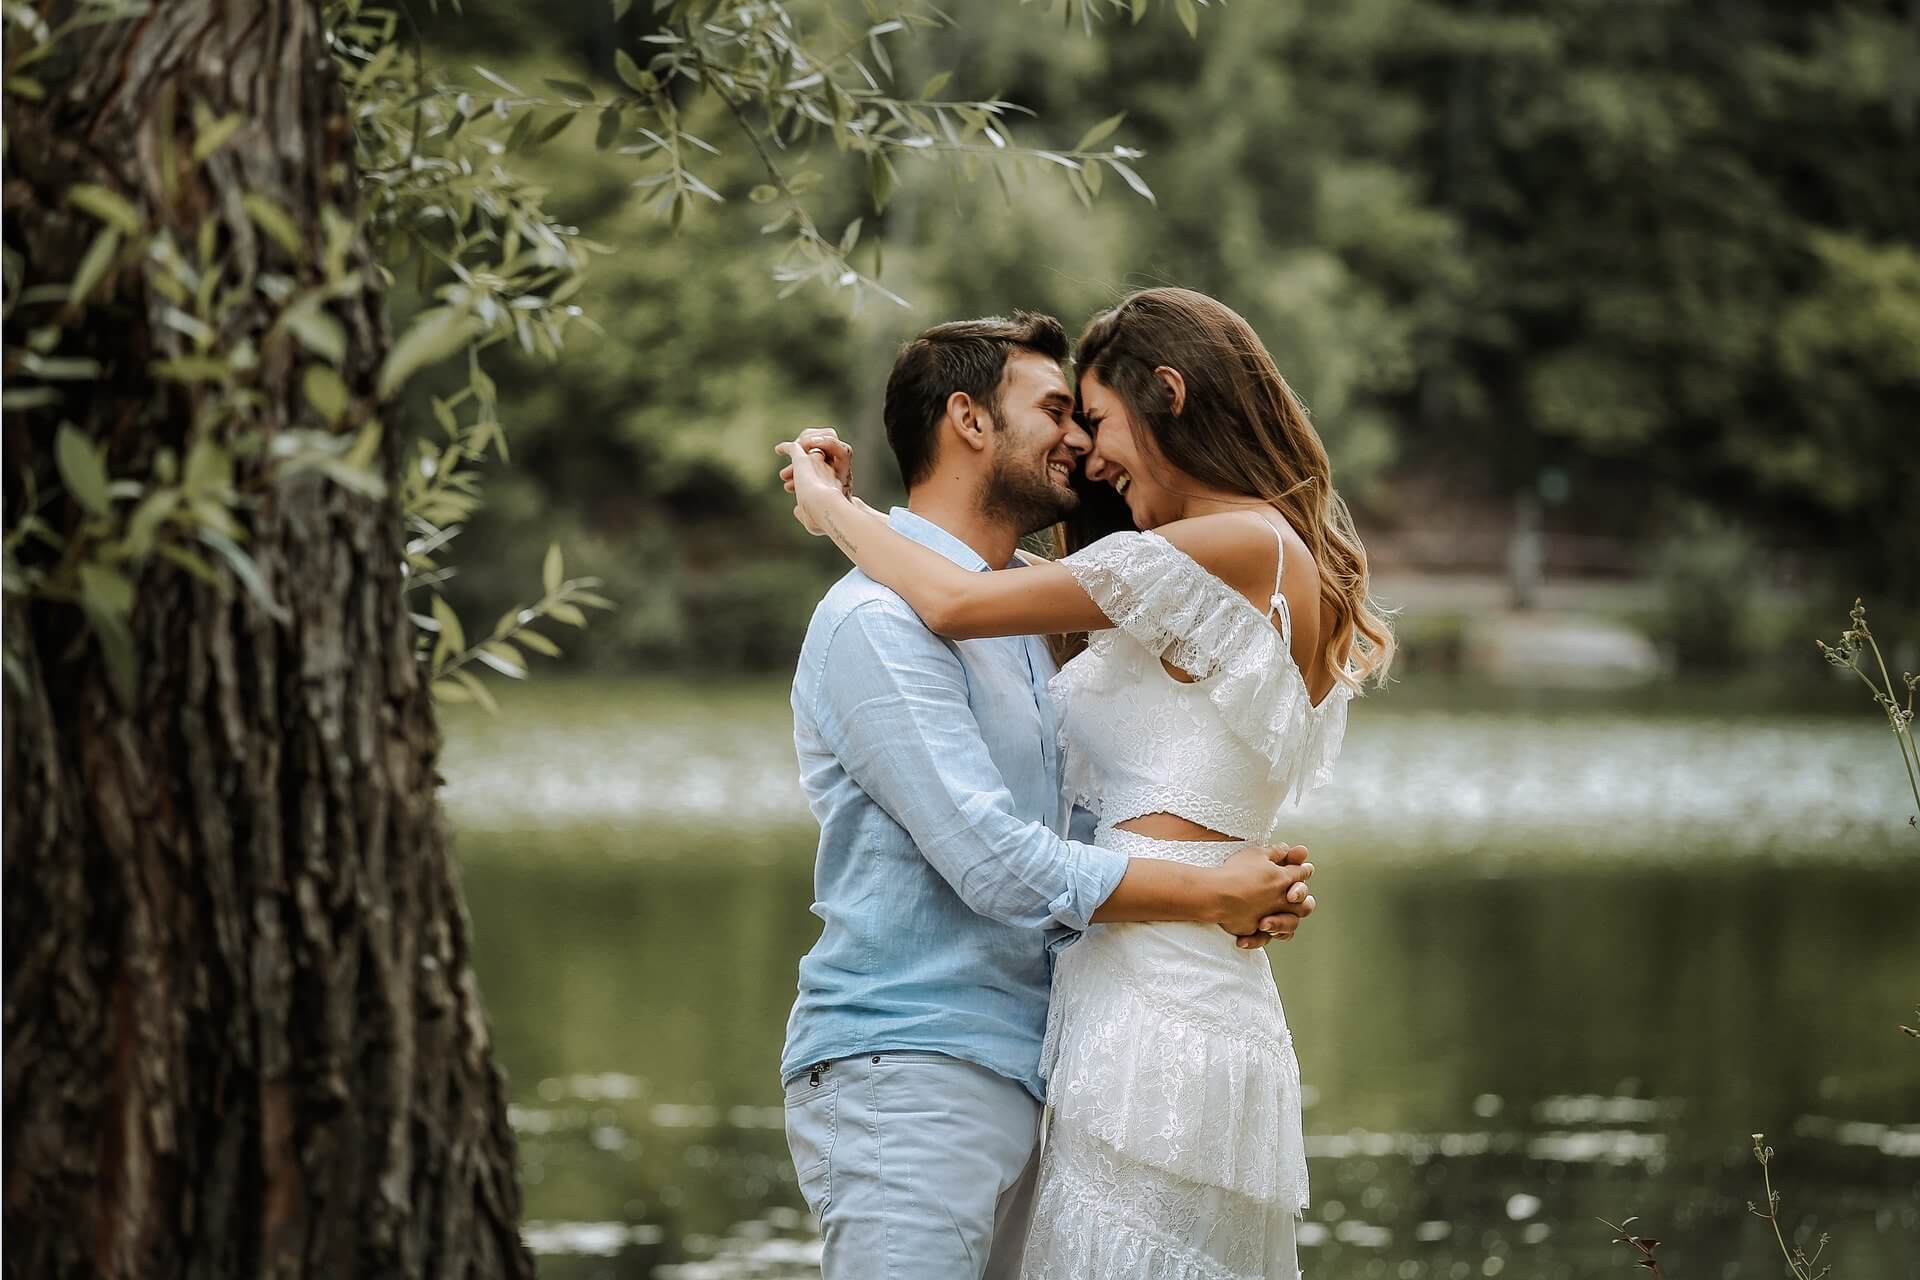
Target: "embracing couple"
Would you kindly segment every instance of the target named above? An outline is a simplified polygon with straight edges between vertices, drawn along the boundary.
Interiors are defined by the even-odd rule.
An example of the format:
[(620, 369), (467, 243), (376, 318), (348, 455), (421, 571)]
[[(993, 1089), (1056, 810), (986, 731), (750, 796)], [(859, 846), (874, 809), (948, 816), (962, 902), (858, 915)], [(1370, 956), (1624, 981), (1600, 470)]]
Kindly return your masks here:
[[(885, 517), (852, 497), (850, 448), (825, 429), (780, 446), (801, 523), (833, 540), (856, 566), (816, 608), (791, 693), (801, 779), (820, 830), (813, 909), (824, 929), (804, 958), (781, 1067), (789, 1143), (804, 1197), (823, 1227), (825, 1277), (1212, 1280), (1299, 1276), (1293, 1229), (1307, 1197), (1297, 1062), (1264, 944), (1291, 936), (1314, 906), (1304, 848), (1276, 846), (1284, 805), (1331, 775), (1352, 694), (1392, 656), (1387, 620), (1368, 601), (1366, 560), (1314, 429), (1253, 330), (1224, 304), (1186, 289), (1137, 292), (1089, 322), (1072, 354), (1058, 320), (1030, 314), (934, 326), (902, 348), (886, 387), (885, 426), (909, 499)], [(1063, 555), (1053, 562), (1017, 551), (1018, 540), (1053, 525)]]

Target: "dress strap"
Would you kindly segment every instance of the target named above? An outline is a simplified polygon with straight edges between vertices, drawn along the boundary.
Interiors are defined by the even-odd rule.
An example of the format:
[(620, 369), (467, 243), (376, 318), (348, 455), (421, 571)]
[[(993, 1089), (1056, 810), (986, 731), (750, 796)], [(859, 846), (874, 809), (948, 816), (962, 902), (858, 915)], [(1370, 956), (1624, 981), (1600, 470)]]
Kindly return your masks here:
[(1269, 617), (1277, 612), (1280, 616), (1283, 644), (1291, 645), (1291, 627), (1290, 608), (1281, 588), (1285, 555), (1284, 537), (1278, 528), (1270, 526), (1276, 540), (1277, 553), (1274, 586), (1268, 611)]

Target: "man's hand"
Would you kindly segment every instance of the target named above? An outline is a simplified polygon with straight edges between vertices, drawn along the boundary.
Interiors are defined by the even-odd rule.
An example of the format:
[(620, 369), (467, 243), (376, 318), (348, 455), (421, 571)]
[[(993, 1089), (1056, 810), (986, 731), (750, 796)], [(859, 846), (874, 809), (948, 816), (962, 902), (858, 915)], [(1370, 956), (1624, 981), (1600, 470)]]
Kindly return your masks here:
[(1240, 948), (1247, 949), (1263, 946), (1272, 939), (1290, 940), (1305, 917), (1311, 914), (1317, 904), (1306, 886), (1314, 870), (1303, 845), (1270, 848), (1256, 847), (1235, 852), (1219, 869), (1222, 896), (1220, 928), (1236, 935)]
[[(801, 431), (793, 442), (804, 451), (818, 453), (832, 470), (843, 491), (850, 499), (853, 495), (852, 484), (853, 476), (852, 445), (840, 439), (832, 427), (815, 427)], [(794, 467), (790, 463), (780, 471), (780, 478), (787, 492), (795, 492)]]

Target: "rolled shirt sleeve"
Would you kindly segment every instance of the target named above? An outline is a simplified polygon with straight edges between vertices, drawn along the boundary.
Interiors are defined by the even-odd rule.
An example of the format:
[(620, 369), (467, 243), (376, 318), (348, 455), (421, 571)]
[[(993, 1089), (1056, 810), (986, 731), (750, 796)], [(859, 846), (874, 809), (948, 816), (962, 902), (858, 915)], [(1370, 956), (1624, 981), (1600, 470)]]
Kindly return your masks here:
[(848, 776), (908, 832), (925, 858), (972, 911), (1005, 923), (1051, 931), (1082, 931), (1125, 874), (1127, 857), (1085, 842), (1063, 838), (1043, 824), (1016, 817), (1012, 796), (990, 756), (967, 696), (967, 676), (950, 644), (933, 635), (903, 604), (875, 599), (854, 608), (833, 632), (815, 695), (814, 724)]

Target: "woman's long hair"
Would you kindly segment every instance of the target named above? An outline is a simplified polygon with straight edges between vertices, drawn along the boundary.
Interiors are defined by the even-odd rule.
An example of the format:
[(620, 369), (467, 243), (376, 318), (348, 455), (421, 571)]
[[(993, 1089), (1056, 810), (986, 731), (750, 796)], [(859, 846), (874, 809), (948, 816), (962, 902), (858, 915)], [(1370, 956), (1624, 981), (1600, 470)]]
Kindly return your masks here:
[[(1332, 619), (1324, 652), (1338, 681), (1354, 688), (1385, 676), (1396, 646), (1387, 616), (1369, 597), (1367, 558), (1345, 503), (1332, 487), (1329, 458), (1304, 409), (1250, 325), (1229, 307), (1201, 293), (1181, 288), (1154, 288), (1134, 293), (1090, 321), (1077, 342), (1077, 375), (1094, 374), (1118, 395), (1151, 441), (1148, 450), (1207, 487), (1254, 496), (1279, 510), (1311, 550), (1319, 572), (1322, 606)], [(1055, 533), (1064, 554), (1132, 523), (1124, 503), (1106, 486), (1079, 478), (1080, 507)], [(1179, 371), (1185, 383), (1184, 404), (1176, 415), (1168, 388), (1152, 371), (1162, 365)]]

